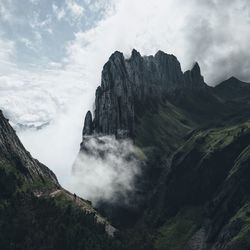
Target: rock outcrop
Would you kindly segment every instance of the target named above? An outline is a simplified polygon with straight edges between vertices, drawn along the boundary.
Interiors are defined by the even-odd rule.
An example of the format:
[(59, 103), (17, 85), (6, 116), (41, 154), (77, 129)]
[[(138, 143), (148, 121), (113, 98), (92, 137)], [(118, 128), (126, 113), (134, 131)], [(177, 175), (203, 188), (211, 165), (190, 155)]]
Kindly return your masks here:
[(83, 135), (91, 135), (93, 132), (93, 126), (92, 115), (90, 111), (88, 111), (85, 118), (83, 131)]
[(88, 110), (85, 120), (83, 135), (89, 135), (93, 133), (104, 134), (108, 135), (113, 134), (118, 137), (122, 137), (126, 136), (133, 137), (135, 132), (135, 116), (144, 112), (140, 107), (145, 107), (150, 102), (157, 104), (160, 100), (168, 95), (184, 88), (200, 90), (206, 87), (203, 77), (201, 75), (199, 65), (196, 63), (191, 71), (183, 73), (179, 62), (175, 56), (159, 51), (153, 56), (142, 56), (134, 49), (130, 58), (125, 60), (123, 53), (117, 51), (112, 55), (104, 66), (102, 73), (101, 85), (97, 88), (96, 93), (94, 117), (93, 123), (91, 114)]
[(185, 83), (186, 83), (186, 87), (193, 89), (206, 88), (207, 86), (204, 81), (204, 79), (202, 75), (201, 74), (200, 68), (198, 63), (196, 62), (193, 67), (192, 70), (189, 70), (184, 73)]

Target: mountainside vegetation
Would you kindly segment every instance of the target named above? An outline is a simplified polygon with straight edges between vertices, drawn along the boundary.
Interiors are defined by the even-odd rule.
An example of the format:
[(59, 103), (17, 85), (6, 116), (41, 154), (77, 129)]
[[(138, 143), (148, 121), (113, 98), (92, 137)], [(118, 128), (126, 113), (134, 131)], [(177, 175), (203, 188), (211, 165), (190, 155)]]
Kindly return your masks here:
[(11, 126), (1, 112), (0, 117), (0, 223), (0, 249), (8, 250), (21, 249), (25, 250), (32, 249), (40, 250), (51, 249), (116, 249), (120, 249), (120, 241), (113, 238), (114, 228), (102, 217), (94, 210), (88, 202), (70, 193), (62, 188), (58, 182), (53, 172), (33, 158), (24, 148)]
[[(161, 250), (250, 250), (250, 85), (233, 77), (214, 87), (209, 87), (204, 81), (197, 62), (191, 70), (183, 73), (176, 57), (160, 51), (154, 56), (142, 56), (134, 49), (130, 58), (126, 60), (121, 52), (115, 52), (103, 68), (101, 86), (97, 88), (94, 115), (89, 111), (86, 116), (83, 131), (83, 138), (79, 154), (91, 153), (86, 146), (90, 138), (106, 135), (115, 136), (116, 140), (130, 139), (138, 149), (137, 160), (143, 163), (143, 170), (135, 179), (135, 189), (129, 192), (131, 205), (124, 206), (122, 202), (101, 201), (94, 209), (90, 202), (73, 194), (62, 188), (53, 172), (36, 160), (27, 152), (4, 116), (0, 112), (0, 249), (61, 249), (73, 250), (78, 249)], [(100, 153), (104, 158), (105, 152), (104, 148)]]
[[(84, 153), (85, 136), (100, 134), (114, 134), (119, 141), (128, 137), (133, 139), (135, 145), (141, 149), (146, 158), (142, 175), (136, 179), (136, 191), (130, 195), (135, 196), (134, 203), (138, 202), (138, 192), (141, 198), (137, 206), (137, 210), (125, 214), (118, 204), (101, 203), (100, 209), (114, 224), (121, 228), (129, 228), (135, 235), (137, 230), (144, 229), (140, 237), (145, 237), (149, 232), (151, 236), (152, 249), (244, 249), (250, 249), (250, 236), (248, 214), (250, 191), (250, 157), (249, 153), (250, 137), (250, 85), (232, 77), (215, 87), (210, 87), (206, 85), (200, 71), (199, 64), (195, 64), (192, 70), (182, 73), (178, 60), (172, 55), (168, 55), (161, 51), (154, 56), (144, 57), (134, 50), (130, 59), (125, 59), (120, 52), (115, 52), (104, 67), (102, 74), (102, 82), (96, 93), (96, 107), (93, 118), (88, 111), (89, 119), (85, 120), (81, 152)], [(123, 222), (124, 214), (133, 221), (132, 226)]]

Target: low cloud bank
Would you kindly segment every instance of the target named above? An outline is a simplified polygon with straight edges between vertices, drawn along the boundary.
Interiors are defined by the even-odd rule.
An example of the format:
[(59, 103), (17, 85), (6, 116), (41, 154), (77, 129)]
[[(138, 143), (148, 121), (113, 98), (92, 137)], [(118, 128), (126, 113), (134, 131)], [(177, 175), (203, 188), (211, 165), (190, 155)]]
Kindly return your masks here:
[(83, 144), (82, 149), (74, 165), (70, 189), (76, 191), (80, 196), (92, 201), (95, 205), (100, 201), (117, 202), (118, 200), (128, 204), (135, 188), (135, 183), (136, 177), (140, 175), (142, 166), (141, 161), (144, 157), (143, 153), (136, 147), (133, 144), (130, 140), (117, 140), (112, 136), (103, 136), (99, 137), (93, 137), (85, 138)]

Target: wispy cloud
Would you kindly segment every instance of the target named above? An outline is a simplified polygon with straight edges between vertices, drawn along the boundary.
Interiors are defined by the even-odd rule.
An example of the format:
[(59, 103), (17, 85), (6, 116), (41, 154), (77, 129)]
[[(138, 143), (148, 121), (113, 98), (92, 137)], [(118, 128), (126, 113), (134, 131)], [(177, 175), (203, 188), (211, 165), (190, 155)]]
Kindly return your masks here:
[(48, 30), (52, 30), (52, 17), (51, 15), (47, 15), (44, 19), (41, 20), (39, 16), (38, 12), (34, 12), (33, 17), (33, 19), (34, 20), (30, 21), (30, 26), (33, 30), (37, 30), (38, 29), (48, 31)]
[(7, 40), (2, 39), (2, 41), (0, 38), (0, 59), (1, 63), (8, 62), (12, 61), (11, 60), (11, 58), (15, 53), (15, 43), (13, 41)]
[(12, 2), (11, 0), (2, 0), (0, 3), (0, 19), (1, 19), (6, 22), (10, 22), (14, 20), (12, 19), (16, 19), (15, 18), (12, 14), (13, 7)]
[(24, 44), (27, 48), (31, 49), (35, 49), (34, 48), (32, 41), (24, 37), (23, 37), (19, 39), (20, 42)]
[[(248, 73), (250, 53), (248, 49), (248, 42), (250, 38), (248, 18), (249, 14), (249, 4), (247, 0), (229, 1), (213, 1), (209, 2), (194, 0), (184, 3), (178, 0), (176, 1), (171, 0), (167, 1), (159, 0), (145, 2), (142, 0), (135, 1), (120, 0), (116, 2), (114, 14), (103, 20), (94, 28), (86, 32), (78, 32), (68, 51), (71, 51), (70, 56), (79, 64), (84, 64), (84, 55), (88, 54), (88, 51), (96, 51), (92, 54), (96, 61), (96, 69), (101, 70), (99, 62), (103, 63), (114, 50), (120, 50), (129, 55), (132, 48), (136, 48), (143, 54), (154, 54), (157, 50), (161, 49), (169, 53), (175, 54), (181, 62), (184, 70), (190, 68), (194, 61), (198, 61), (201, 65), (202, 71), (208, 84), (213, 85), (219, 81), (228, 77), (234, 75), (244, 80), (250, 80), (250, 74)], [(95, 58), (95, 54), (99, 54), (98, 58)]]
[(81, 18), (83, 16), (84, 12), (84, 7), (80, 5), (74, 0), (66, 0), (66, 3), (67, 7), (71, 13), (71, 15), (75, 18)]
[(57, 5), (53, 3), (52, 7), (53, 11), (56, 16), (56, 17), (59, 21), (65, 17), (66, 13), (65, 9), (63, 7), (61, 8), (57, 6)]
[(141, 164), (138, 157), (139, 153), (142, 154), (139, 149), (135, 147), (131, 141), (127, 140), (116, 140), (115, 137), (109, 136), (100, 136), (93, 138), (85, 138), (84, 145), (86, 152), (82, 151), (79, 155), (73, 167), (73, 174), (69, 185), (70, 189), (82, 196), (96, 203), (100, 201), (104, 201), (112, 203), (117, 202), (125, 204), (130, 202), (130, 198), (134, 195), (131, 194), (135, 187), (135, 178), (141, 173)]
[(74, 0), (65, 0), (65, 3), (60, 6), (60, 7), (54, 3), (52, 4), (52, 8), (55, 15), (58, 21), (65, 20), (71, 24), (73, 25), (81, 21), (83, 16), (84, 16), (85, 8)]

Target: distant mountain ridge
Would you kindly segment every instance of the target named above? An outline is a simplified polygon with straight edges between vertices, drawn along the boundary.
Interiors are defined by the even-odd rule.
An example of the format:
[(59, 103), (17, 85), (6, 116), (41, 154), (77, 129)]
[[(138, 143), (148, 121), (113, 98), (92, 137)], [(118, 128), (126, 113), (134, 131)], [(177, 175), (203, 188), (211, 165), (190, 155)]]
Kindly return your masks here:
[(215, 87), (216, 93), (221, 96), (228, 100), (233, 100), (239, 98), (249, 97), (250, 93), (249, 87), (249, 83), (243, 82), (238, 79), (234, 77), (230, 77), (230, 78), (224, 81)]

